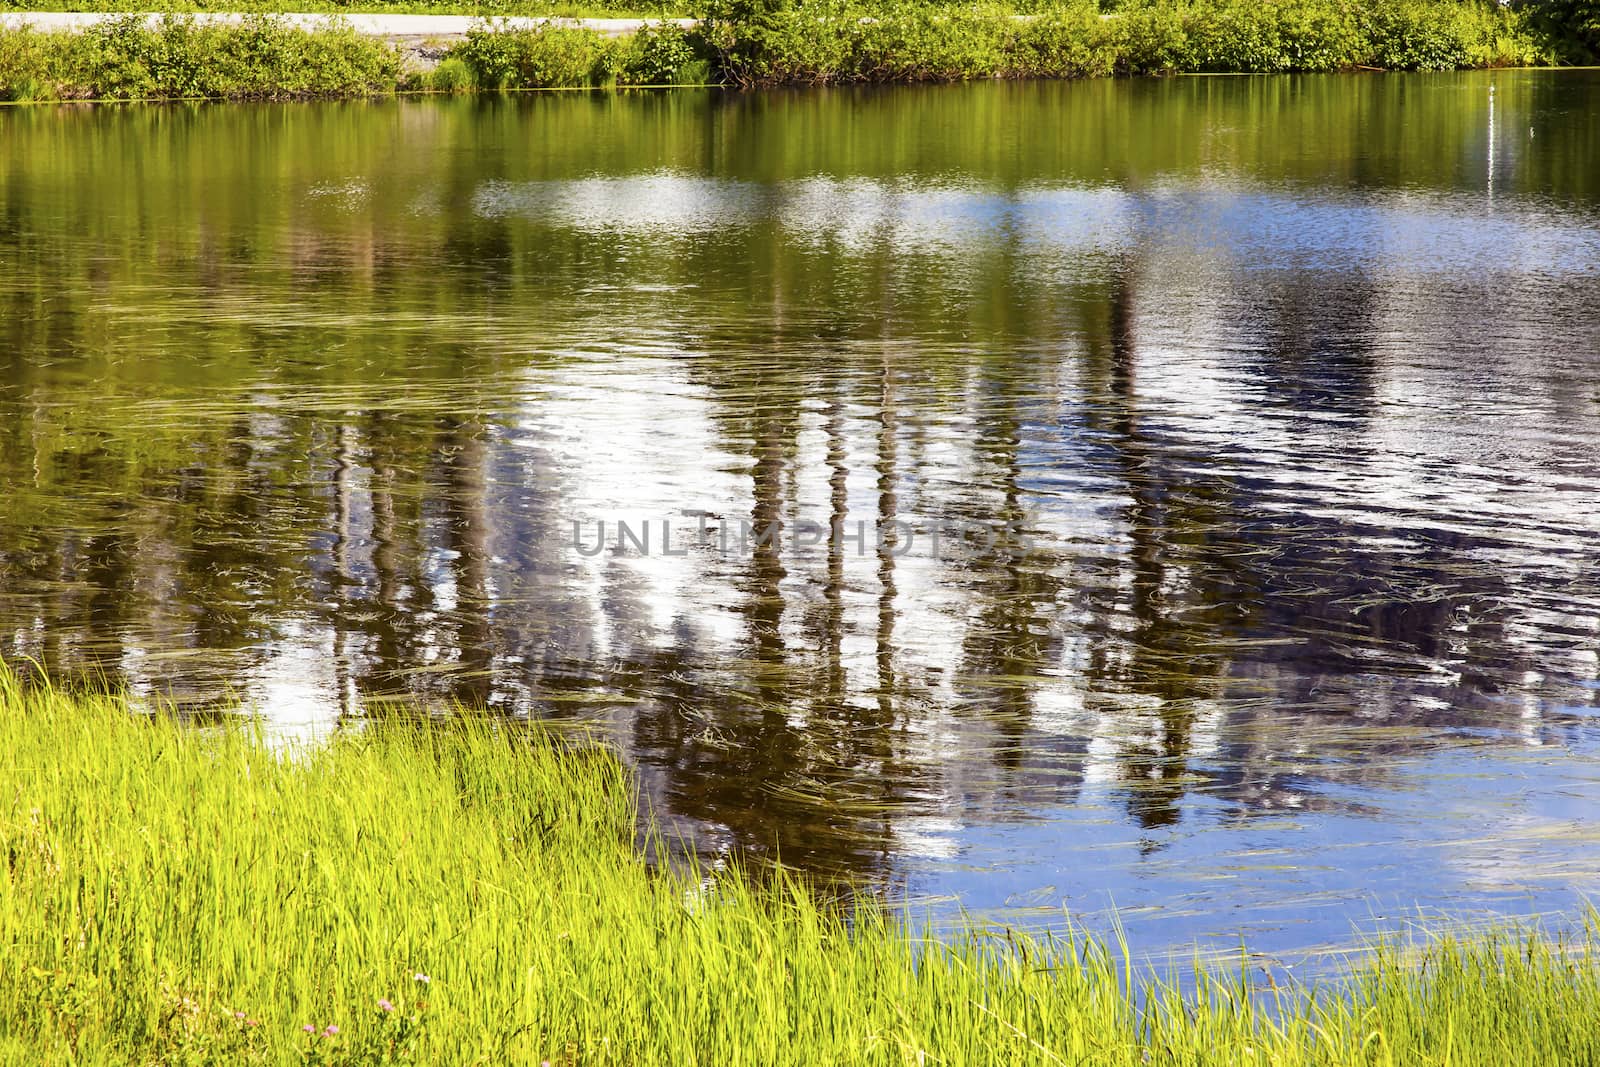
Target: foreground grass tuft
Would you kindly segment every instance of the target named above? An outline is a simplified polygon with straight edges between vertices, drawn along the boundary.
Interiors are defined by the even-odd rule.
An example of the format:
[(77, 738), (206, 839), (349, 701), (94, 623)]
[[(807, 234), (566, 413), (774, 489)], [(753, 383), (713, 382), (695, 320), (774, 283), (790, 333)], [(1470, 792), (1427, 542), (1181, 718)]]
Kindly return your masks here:
[(376, 725), (316, 747), (273, 749), (250, 724), (197, 730), (165, 716), (140, 715), (121, 700), (25, 689), (12, 674), (0, 674), (0, 1061), (85, 1063), (635, 1063), (1128, 1064), (1576, 1064), (1600, 1059), (1600, 982), (1593, 933), (1571, 945), (1515, 935), (1380, 953), (1369, 969), (1322, 993), (1254, 990), (1247, 979), (1201, 974), (1187, 996), (1157, 983), (1130, 989), (1117, 959), (1100, 944), (973, 929), (943, 945), (919, 943), (900, 922), (871, 909), (847, 918), (818, 904), (794, 883), (650, 870), (635, 846), (635, 799), (623, 767), (599, 750), (561, 744), (536, 731), (463, 716), (427, 726)]

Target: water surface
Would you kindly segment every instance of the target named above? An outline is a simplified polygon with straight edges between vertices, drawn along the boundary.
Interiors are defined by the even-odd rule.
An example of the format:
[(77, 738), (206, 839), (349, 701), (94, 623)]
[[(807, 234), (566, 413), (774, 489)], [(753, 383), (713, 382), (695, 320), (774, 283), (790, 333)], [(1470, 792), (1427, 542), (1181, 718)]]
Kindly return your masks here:
[(200, 711), (242, 696), (288, 733), (316, 733), (421, 699), (602, 725), (640, 771), (655, 808), (712, 854), (747, 849), (891, 893), (1022, 922), (1103, 921), (1113, 903), (1142, 948), (1249, 937), (1262, 951), (1301, 951), (1414, 915), (1534, 914), (1573, 908), (1600, 871), (1600, 682), (1600, 71), (1368, 77), (1216, 78), (751, 95), (572, 95), (279, 107), (5, 109), (0, 120), (0, 654), (72, 677), (88, 670)]

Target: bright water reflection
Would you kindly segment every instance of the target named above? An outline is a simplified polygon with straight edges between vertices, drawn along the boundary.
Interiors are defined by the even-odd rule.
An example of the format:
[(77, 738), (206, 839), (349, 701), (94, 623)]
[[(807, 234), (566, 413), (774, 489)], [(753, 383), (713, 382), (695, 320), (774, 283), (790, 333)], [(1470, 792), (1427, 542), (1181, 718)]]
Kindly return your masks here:
[[(1595, 882), (1600, 500), (1600, 137), (1594, 72), (1432, 77), (1215, 79), (744, 97), (559, 97), (319, 107), (13, 111), (1, 114), (0, 655), (37, 657), (62, 674), (94, 669), (200, 708), (234, 694), (256, 700), (283, 730), (315, 730), (416, 697), (604, 723), (641, 770), (655, 805), (713, 849), (779, 847), (788, 862), (1023, 920), (1118, 906), (1148, 947), (1248, 929), (1268, 951), (1345, 938), (1352, 922), (1422, 908), (1523, 912), (1568, 907)], [(585, 553), (599, 520), (676, 529), (675, 551)], [(899, 522), (918, 542), (796, 545), (795, 532), (836, 522)], [(939, 523), (1019, 523), (1030, 547), (927, 544)], [(743, 524), (782, 529), (777, 546), (722, 552), (715, 535)]]

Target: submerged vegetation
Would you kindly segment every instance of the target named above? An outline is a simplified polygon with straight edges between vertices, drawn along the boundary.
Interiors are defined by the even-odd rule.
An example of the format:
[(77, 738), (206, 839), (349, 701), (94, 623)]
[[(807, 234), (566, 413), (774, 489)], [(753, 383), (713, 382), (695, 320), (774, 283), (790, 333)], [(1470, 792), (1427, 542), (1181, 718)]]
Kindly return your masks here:
[(998, 78), (1055, 78), (1187, 72), (1321, 72), (1351, 70), (1435, 70), (1586, 61), (1600, 48), (1600, 10), (1587, 0), (1509, 8), (1486, 0), (1126, 0), (1109, 12), (1090, 2), (1016, 6), (818, 0), (774, 4), (759, 0), (712, 0), (696, 29), (661, 23), (618, 38), (571, 25), (516, 31), (487, 22), (441, 52), (438, 64), (424, 62), (380, 38), (361, 36), (347, 26), (307, 31), (258, 14), (237, 25), (201, 25), (180, 14), (149, 24), (139, 17), (116, 18), (84, 32), (0, 31), (0, 97), (7, 99), (244, 99), (374, 95), (401, 92), (693, 84), (763, 85), (940, 81)]
[(0, 672), (0, 969), (0, 1060), (90, 1063), (579, 1063), (1572, 1064), (1600, 1059), (1600, 930), (1564, 943), (1527, 933), (1382, 950), (1355, 975), (1319, 991), (1263, 986), (1248, 974), (1197, 973), (1188, 987), (1130, 979), (1125, 957), (1088, 938), (1051, 939), (971, 926), (938, 944), (920, 940), (900, 918), (871, 905), (845, 916), (787, 880), (649, 867), (636, 844), (637, 802), (624, 769), (609, 754), (530, 729), (465, 715), (427, 722), (372, 723), (320, 745), (275, 747), (249, 722), (197, 730), (166, 714), (141, 714), (120, 697), (68, 696)]

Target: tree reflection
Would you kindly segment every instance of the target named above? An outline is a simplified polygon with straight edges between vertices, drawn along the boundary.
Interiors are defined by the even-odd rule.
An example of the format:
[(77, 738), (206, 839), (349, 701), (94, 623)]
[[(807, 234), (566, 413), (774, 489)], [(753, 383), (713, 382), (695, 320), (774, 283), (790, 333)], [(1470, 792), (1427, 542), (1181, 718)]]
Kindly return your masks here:
[[(1426, 261), (1403, 270), (1365, 255), (1391, 217), (1455, 225), (1456, 167), (1478, 147), (1446, 133), (1422, 155), (1300, 156), (1274, 145), (1323, 83), (1188, 83), (846, 98), (743, 97), (706, 112), (643, 100), (592, 108), (444, 107), (420, 136), (441, 150), (352, 185), (294, 125), (266, 135), (221, 108), (180, 116), (196, 142), (279, 159), (290, 192), (188, 186), (197, 150), (157, 139), (152, 173), (193, 195), (170, 200), (78, 171), (51, 145), (144, 144), (144, 121), (18, 133), (36, 149), (0, 192), (0, 263), (8, 278), (0, 403), (0, 639), (7, 658), (36, 654), (61, 674), (96, 671), (192, 705), (305, 691), (326, 716), (377, 716), (402, 699), (599, 722), (635, 761), (656, 809), (698, 827), (707, 848), (777, 849), (790, 863), (887, 882), (902, 850), (951, 846), (911, 837), (910, 822), (1004, 817), (1074, 800), (1089, 779), (1112, 781), (1131, 825), (1156, 848), (1202, 793), (1239, 815), (1334, 802), (1320, 785), (1381, 783), (1386, 760), (1464, 725), (1535, 735), (1595, 699), (1593, 517), (1570, 503), (1593, 487), (1583, 406), (1600, 340), (1579, 284), (1546, 259), (1512, 286), (1440, 285)], [(767, 534), (746, 552), (576, 554), (566, 534), (573, 519), (671, 520), (681, 533), (705, 509), (716, 532)], [(1302, 208), (1356, 236), (1314, 267), (1259, 254), (1241, 235), (1300, 225)], [(1546, 196), (1593, 199), (1592, 178), (1523, 147), (1499, 177), (1497, 210), (1514, 214), (1519, 179)], [(1329, 143), (1393, 143), (1388, 80), (1364, 79), (1330, 117)], [(1351, 722), (1419, 727), (1335, 762), (1307, 748), (1302, 735)], [(903, 131), (1012, 124), (1016, 108), (1062, 136), (944, 144)], [(927, 529), (939, 522), (1026, 528), (1029, 541), (928, 550)], [(1220, 199), (1236, 229), (1186, 246), (1172, 201)], [(388, 135), (359, 115), (342, 128), (354, 174)], [(1530, 83), (1503, 105), (1557, 121), (1560, 102)], [(859, 522), (868, 540), (796, 544), (803, 528)], [(110, 203), (105, 220), (67, 212), (59, 188)], [(1592, 131), (1571, 129), (1555, 155), (1592, 156)], [(1116, 150), (1092, 139), (1111, 118), (1133, 132)], [(1433, 182), (1429, 215), (1392, 190)], [(1552, 361), (1529, 339), (1554, 334), (1573, 355)], [(627, 200), (641, 172), (661, 202)], [(108, 220), (143, 218), (135, 241)], [(1377, 204), (1342, 198), (1352, 180)], [(1566, 217), (1545, 205), (1544, 237)]]

